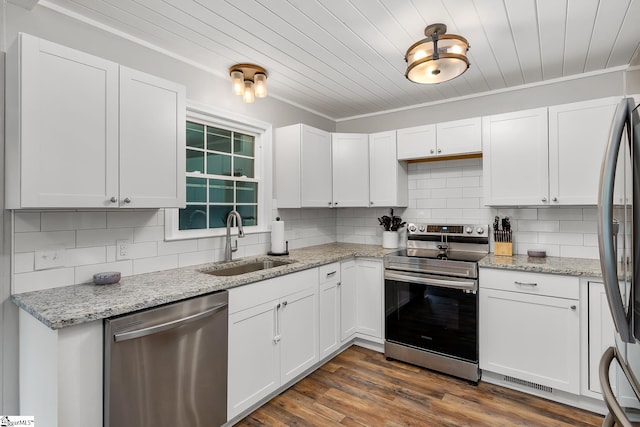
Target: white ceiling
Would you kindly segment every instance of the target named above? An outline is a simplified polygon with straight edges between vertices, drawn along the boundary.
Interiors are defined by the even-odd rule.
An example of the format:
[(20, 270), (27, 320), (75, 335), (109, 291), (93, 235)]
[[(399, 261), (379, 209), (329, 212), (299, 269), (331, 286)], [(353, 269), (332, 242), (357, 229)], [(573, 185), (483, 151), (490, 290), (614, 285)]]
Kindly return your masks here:
[[(42, 0), (39, 4), (65, 9), (145, 41), (225, 77), (231, 64), (248, 62), (267, 68), (270, 95), (336, 120), (569, 76), (623, 66), (630, 63), (640, 42), (640, 0), (182, 0)], [(469, 42), (470, 69), (460, 77), (439, 85), (419, 85), (404, 79), (406, 48), (423, 37), (426, 25), (437, 22), (446, 23), (449, 33), (463, 35)]]

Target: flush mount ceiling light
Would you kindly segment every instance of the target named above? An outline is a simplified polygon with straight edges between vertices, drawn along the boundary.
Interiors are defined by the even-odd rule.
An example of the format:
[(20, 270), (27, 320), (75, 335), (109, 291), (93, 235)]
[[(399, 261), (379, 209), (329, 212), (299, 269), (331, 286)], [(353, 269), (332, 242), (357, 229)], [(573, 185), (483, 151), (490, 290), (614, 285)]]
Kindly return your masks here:
[(267, 74), (265, 69), (259, 66), (251, 64), (237, 64), (230, 67), (229, 72), (231, 77), (233, 90), (236, 95), (242, 95), (244, 103), (254, 103), (255, 97), (262, 98), (267, 97), (267, 91), (266, 84)]
[(469, 45), (465, 38), (457, 35), (445, 34), (447, 29), (445, 24), (438, 23), (427, 26), (425, 30), (426, 38), (415, 43), (408, 49), (405, 58), (407, 65), (406, 78), (416, 83), (425, 84), (441, 83), (452, 79), (464, 73), (470, 65), (466, 55)]

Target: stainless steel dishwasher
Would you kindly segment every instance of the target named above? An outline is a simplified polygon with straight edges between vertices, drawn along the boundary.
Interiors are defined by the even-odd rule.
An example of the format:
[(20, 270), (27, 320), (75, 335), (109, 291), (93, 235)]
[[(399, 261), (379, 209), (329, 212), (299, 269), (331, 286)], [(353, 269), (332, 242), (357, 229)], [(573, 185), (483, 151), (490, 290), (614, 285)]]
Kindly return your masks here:
[(147, 427), (178, 426), (207, 427), (220, 426), (226, 422), (227, 392), (227, 357), (228, 293), (223, 291), (120, 317), (105, 320), (104, 427)]

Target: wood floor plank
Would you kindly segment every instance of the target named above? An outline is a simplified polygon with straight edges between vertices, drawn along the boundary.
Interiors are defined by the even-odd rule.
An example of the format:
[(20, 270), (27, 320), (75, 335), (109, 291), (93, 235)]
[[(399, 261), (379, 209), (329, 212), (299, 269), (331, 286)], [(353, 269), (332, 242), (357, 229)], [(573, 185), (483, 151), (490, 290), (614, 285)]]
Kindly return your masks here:
[(384, 427), (401, 427), (516, 426), (555, 426), (559, 427), (576, 426), (601, 426), (603, 420), (602, 416), (492, 384), (481, 382), (477, 385), (455, 378), (405, 363), (386, 360), (382, 354), (360, 347), (352, 346), (308, 376), (236, 424), (242, 427), (255, 426)]

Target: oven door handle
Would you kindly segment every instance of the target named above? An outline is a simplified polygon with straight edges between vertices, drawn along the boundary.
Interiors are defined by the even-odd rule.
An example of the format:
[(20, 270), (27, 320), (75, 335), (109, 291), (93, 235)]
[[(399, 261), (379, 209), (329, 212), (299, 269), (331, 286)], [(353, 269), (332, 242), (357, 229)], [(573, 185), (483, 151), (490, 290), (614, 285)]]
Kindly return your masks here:
[(385, 279), (389, 279), (403, 282), (424, 284), (428, 285), (452, 288), (457, 289), (474, 291), (478, 289), (475, 281), (458, 281), (450, 279), (439, 279), (428, 277), (409, 275), (386, 270), (384, 275)]

